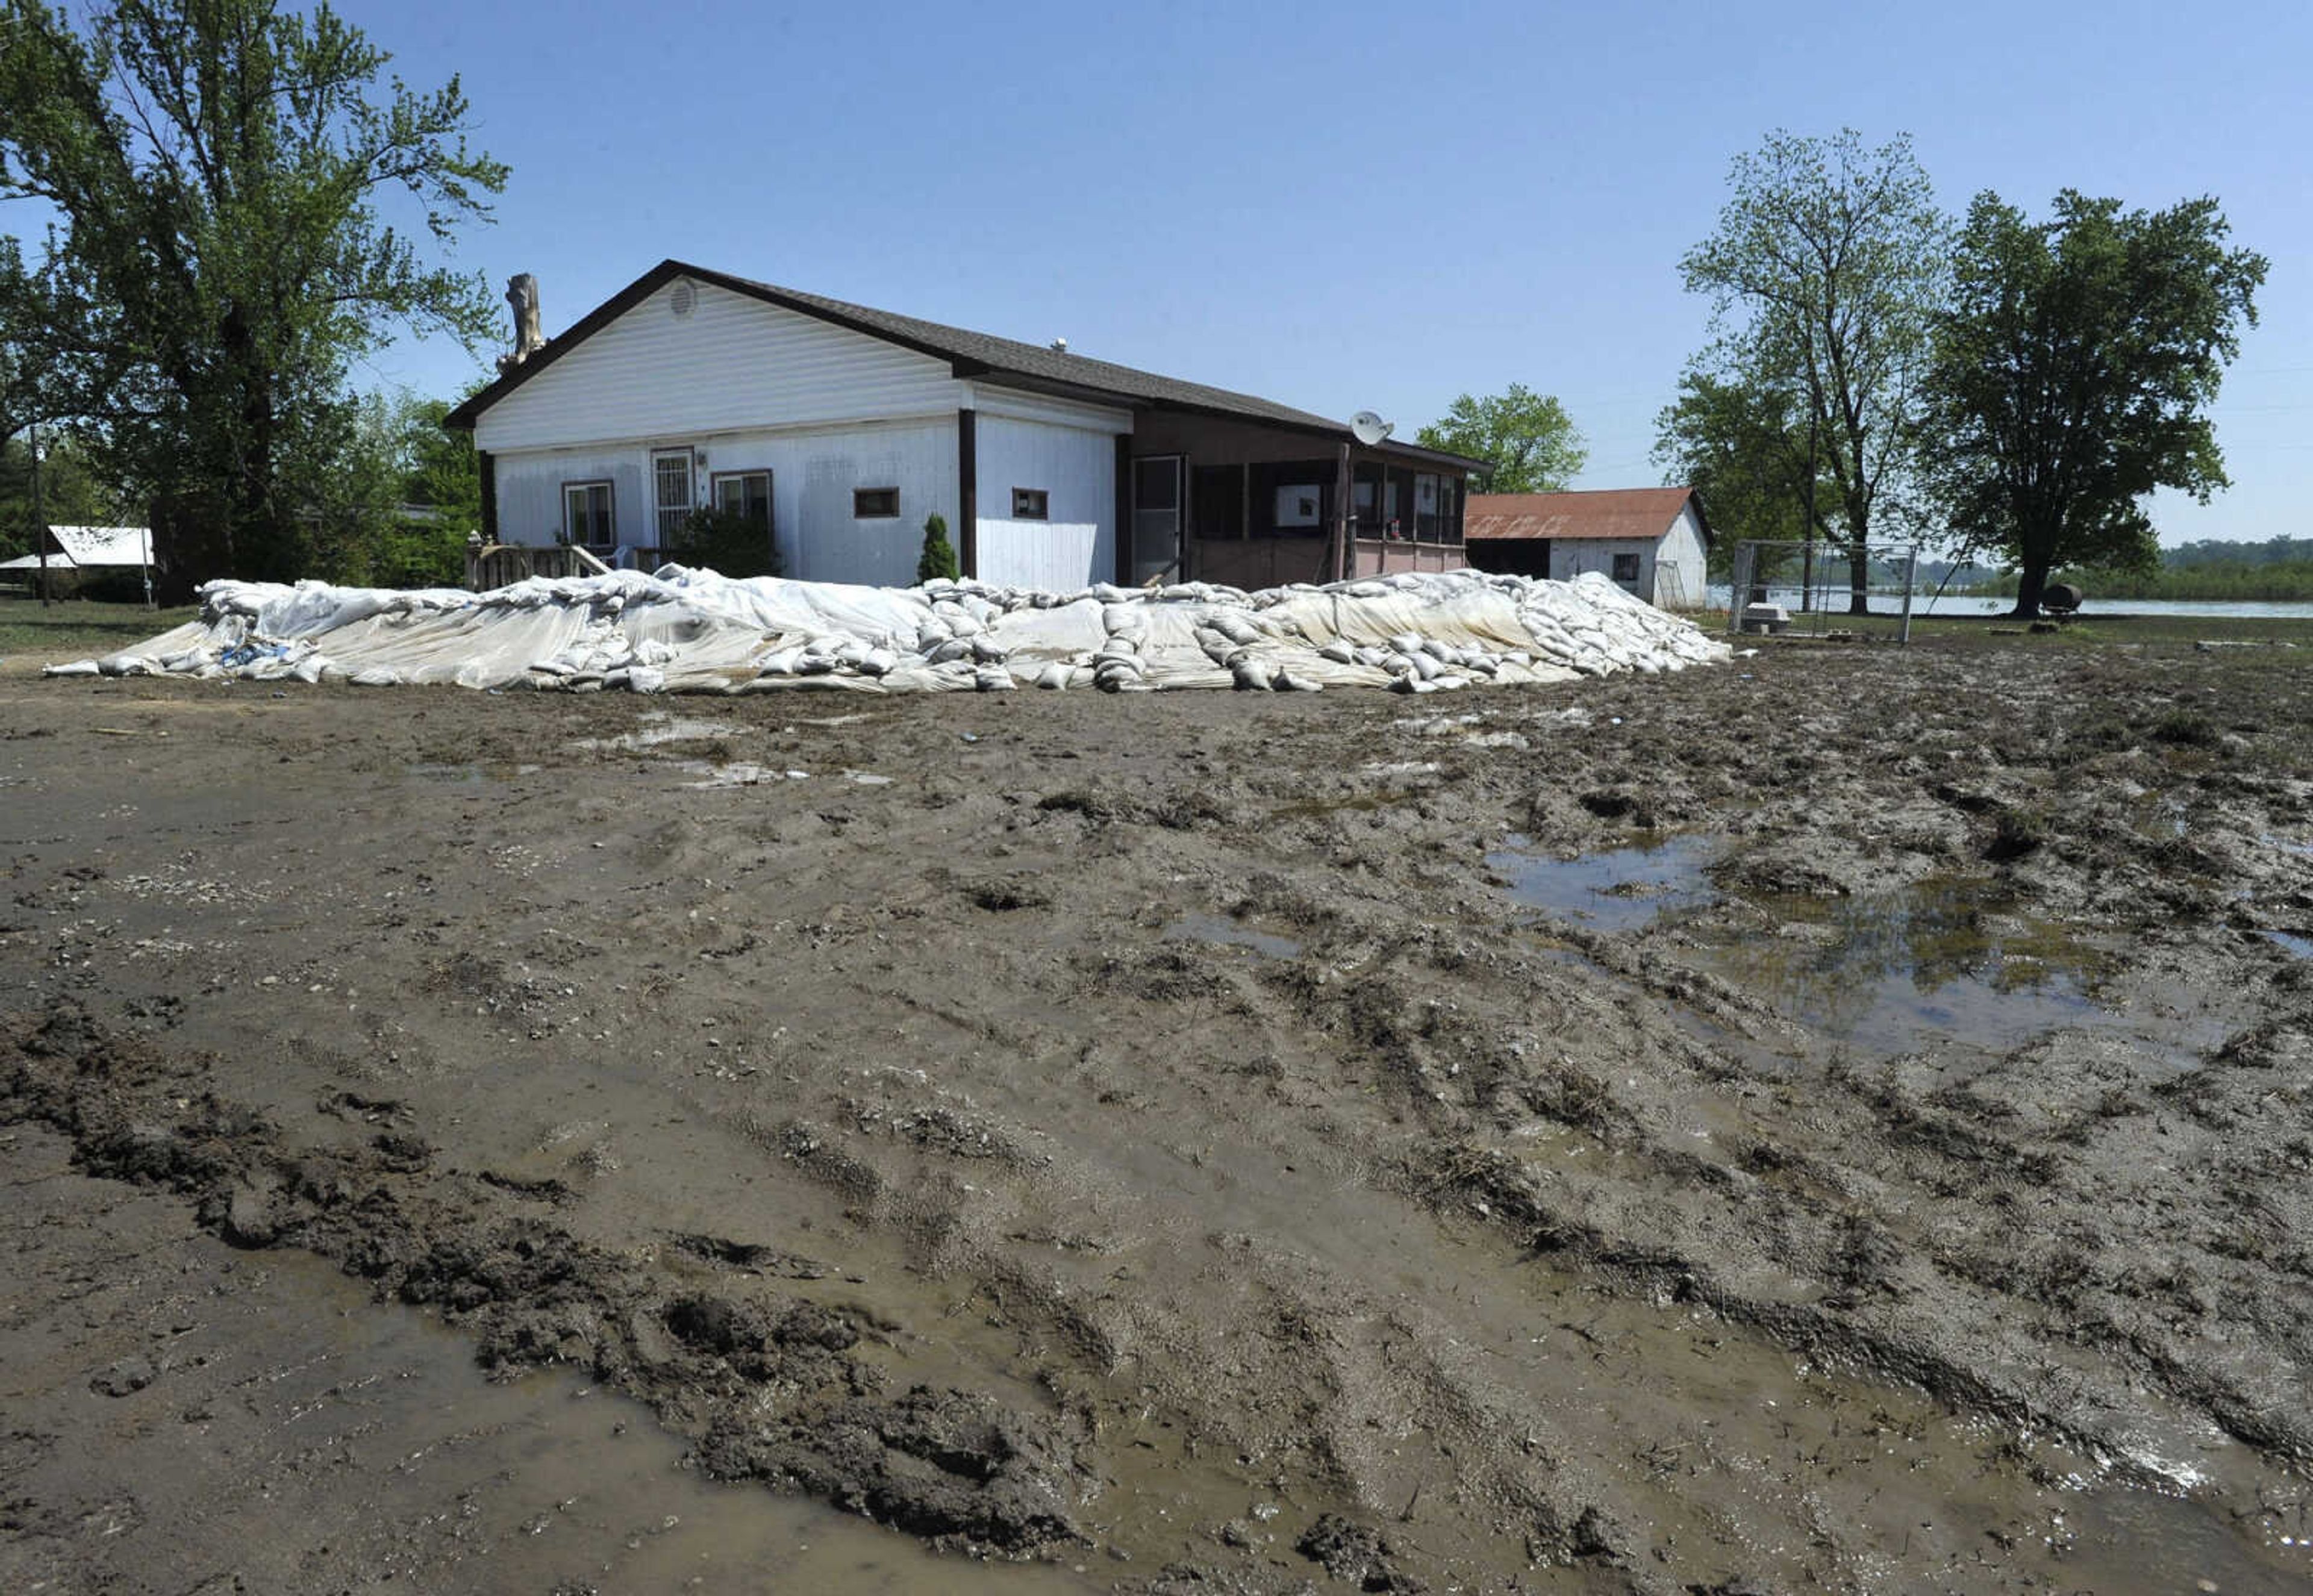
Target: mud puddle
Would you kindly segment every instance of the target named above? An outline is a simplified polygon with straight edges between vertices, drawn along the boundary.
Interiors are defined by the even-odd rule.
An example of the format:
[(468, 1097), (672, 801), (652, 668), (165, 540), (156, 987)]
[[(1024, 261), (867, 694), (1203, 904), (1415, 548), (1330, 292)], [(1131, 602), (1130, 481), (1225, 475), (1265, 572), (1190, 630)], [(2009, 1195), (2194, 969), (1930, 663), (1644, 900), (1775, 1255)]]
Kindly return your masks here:
[(1842, 1046), (1888, 1057), (1941, 1045), (2001, 1054), (2061, 1030), (2110, 1033), (2172, 1072), (2194, 1067), (2202, 1050), (2223, 1041), (2228, 1022), (2191, 993), (2158, 991), (2138, 980), (2118, 988), (2122, 962), (2111, 945), (2029, 909), (1990, 882), (1940, 876), (1886, 893), (1849, 898), (1756, 894), (1728, 899), (1733, 911), (1715, 925), (1699, 927), (1706, 968), (1764, 999), (1782, 1015)]
[(1502, 847), (1487, 853), (1486, 864), (1504, 876), (1512, 899), (1528, 909), (1602, 931), (1619, 932), (1644, 928), (1667, 914), (1709, 905), (1718, 896), (1706, 873), (1721, 848), (1718, 839), (1699, 836), (1664, 837), (1612, 851), (1561, 860), (1532, 853), (1526, 837), (1513, 833)]
[(1163, 926), (1159, 939), (1167, 942), (1188, 942), (1217, 946), (1246, 948), (1272, 959), (1289, 960), (1302, 956), (1303, 943), (1294, 939), (1264, 932), (1223, 916), (1204, 913), (1191, 913), (1178, 916)]
[(506, 783), (535, 774), (541, 767), (534, 764), (488, 763), (434, 763), (421, 762), (405, 766), (406, 774), (420, 781), (451, 785), (480, 787), (486, 785)]

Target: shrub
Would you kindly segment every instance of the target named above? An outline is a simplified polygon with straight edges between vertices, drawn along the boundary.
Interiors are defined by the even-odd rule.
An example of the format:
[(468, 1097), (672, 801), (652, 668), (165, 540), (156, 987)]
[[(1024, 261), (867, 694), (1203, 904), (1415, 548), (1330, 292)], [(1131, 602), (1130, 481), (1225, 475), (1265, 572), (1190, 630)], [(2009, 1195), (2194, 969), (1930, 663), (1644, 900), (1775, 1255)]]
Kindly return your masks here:
[(726, 506), (710, 505), (693, 510), (684, 524), (681, 553), (686, 563), (696, 564), (732, 578), (779, 575), (784, 565), (766, 519)]
[(948, 540), (946, 522), (936, 512), (925, 522), (923, 543), (916, 573), (916, 582), (919, 585), (942, 578), (955, 580), (960, 577), (960, 566), (955, 551)]

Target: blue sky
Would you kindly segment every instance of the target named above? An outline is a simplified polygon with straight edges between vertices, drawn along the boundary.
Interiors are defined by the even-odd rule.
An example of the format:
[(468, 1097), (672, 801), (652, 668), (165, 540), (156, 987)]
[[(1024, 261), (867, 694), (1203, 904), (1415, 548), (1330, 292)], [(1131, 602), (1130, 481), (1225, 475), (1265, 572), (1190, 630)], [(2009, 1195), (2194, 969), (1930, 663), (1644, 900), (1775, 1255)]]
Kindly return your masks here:
[[(1905, 131), (1951, 210), (1985, 187), (2036, 211), (2064, 185), (2149, 206), (2213, 193), (2244, 242), (2273, 260), (2260, 312), (2216, 414), (2235, 487), (2206, 508), (2165, 495), (2155, 507), (2164, 540), (2313, 535), (2304, 507), (2313, 479), (2313, 7), (2294, 4), (1090, 4), (539, 5), (347, 0), (343, 6), (421, 87), (462, 74), (482, 145), (514, 169), (495, 226), (472, 231), (456, 259), (493, 279), (535, 271), (550, 335), (665, 256), (1033, 342), (1066, 335), (1074, 350), (1338, 415), (1372, 407), (1409, 434), (1462, 393), (1521, 382), (1561, 397), (1592, 443), (1582, 487), (1653, 483), (1652, 421), (1705, 332), (1707, 306), (1681, 291), (1676, 261), (1713, 226), (1731, 157), (1774, 127), (1825, 135), (1852, 125), (1872, 144)], [(377, 357), (369, 377), (446, 394), (477, 373), (455, 346), (402, 344)]]

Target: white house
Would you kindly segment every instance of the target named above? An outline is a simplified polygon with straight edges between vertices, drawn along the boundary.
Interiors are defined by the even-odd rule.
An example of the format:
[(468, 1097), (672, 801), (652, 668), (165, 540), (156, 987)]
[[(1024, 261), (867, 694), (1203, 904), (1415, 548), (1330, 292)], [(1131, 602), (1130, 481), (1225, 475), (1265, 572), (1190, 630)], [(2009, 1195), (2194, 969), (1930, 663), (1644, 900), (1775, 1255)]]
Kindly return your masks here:
[(1688, 487), (1516, 495), (1476, 495), (1468, 500), (1465, 531), (1468, 562), (1473, 568), (1564, 580), (1586, 572), (1600, 572), (1640, 598), (1665, 608), (1691, 608), (1703, 602), (1711, 531), (1699, 495)]
[(927, 516), (945, 517), (965, 574), (993, 583), (1057, 589), (1193, 577), (1255, 586), (1381, 568), (1389, 522), (1403, 522), (1388, 568), (1460, 544), (1462, 482), (1485, 462), (1391, 442), (1360, 444), (1349, 425), (1263, 400), (1045, 347), (955, 329), (665, 260), (452, 412), (447, 425), (471, 430), (481, 461), (486, 540), (511, 544), (580, 544), (603, 559), (646, 566), (682, 555), (684, 525), (695, 505), (718, 503), (762, 516), (793, 578), (894, 585), (912, 583)]

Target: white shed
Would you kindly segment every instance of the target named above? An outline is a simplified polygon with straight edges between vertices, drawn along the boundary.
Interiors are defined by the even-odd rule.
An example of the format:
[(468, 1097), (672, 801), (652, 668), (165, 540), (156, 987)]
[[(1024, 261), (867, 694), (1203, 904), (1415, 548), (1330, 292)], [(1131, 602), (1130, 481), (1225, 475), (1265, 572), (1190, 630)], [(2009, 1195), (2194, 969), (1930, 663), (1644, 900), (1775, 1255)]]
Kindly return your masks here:
[(1465, 543), (1470, 565), (1478, 569), (1565, 579), (1588, 572), (1601, 573), (1638, 596), (1664, 608), (1693, 608), (1703, 603), (1711, 531), (1699, 495), (1689, 487), (1515, 495), (1477, 495), (1469, 498)]

